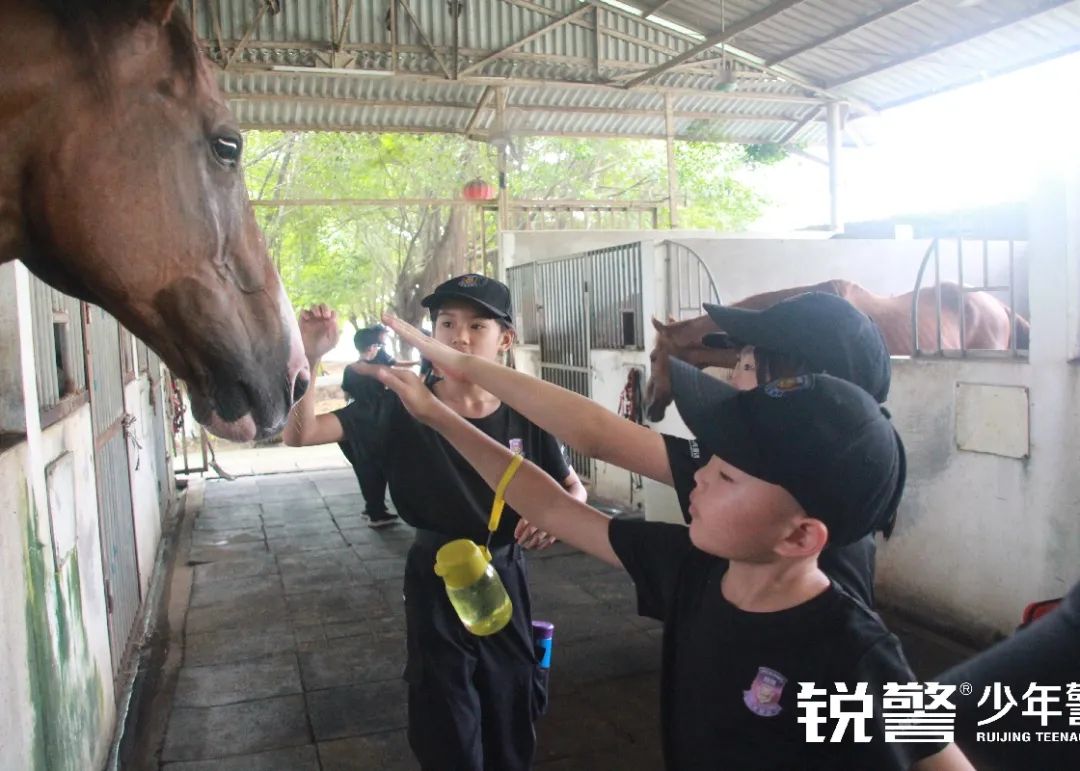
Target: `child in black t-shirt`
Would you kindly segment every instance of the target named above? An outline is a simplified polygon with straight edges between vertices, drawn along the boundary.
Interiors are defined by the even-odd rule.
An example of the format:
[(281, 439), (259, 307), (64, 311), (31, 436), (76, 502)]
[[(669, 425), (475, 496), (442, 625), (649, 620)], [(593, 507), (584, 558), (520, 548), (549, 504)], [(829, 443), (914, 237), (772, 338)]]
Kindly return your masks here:
[[(858, 385), (880, 403), (886, 402), (891, 382), (891, 360), (880, 330), (872, 320), (840, 296), (818, 292), (811, 292), (791, 297), (761, 311), (705, 303), (704, 309), (723, 333), (708, 335), (701, 342), (708, 347), (729, 349), (734, 359), (730, 383), (742, 391), (782, 378), (822, 372)], [(875, 605), (873, 589), (876, 552), (874, 531), (850, 545), (826, 547), (819, 561), (823, 571), (870, 607)], [(690, 441), (665, 435), (665, 445), (674, 485), (687, 524), (690, 520), (687, 497), (693, 486), (693, 474), (705, 461)], [(893, 517), (887, 517), (875, 528), (888, 538), (892, 531)]]
[[(486, 638), (468, 633), (450, 604), (441, 579), (433, 571), (437, 548), (460, 537), (484, 542), (493, 493), (480, 476), (438, 433), (410, 416), (394, 393), (380, 387), (377, 397), (368, 403), (355, 402), (336, 412), (315, 416), (311, 388), (291, 413), (283, 437), (288, 445), (308, 445), (347, 441), (382, 469), (399, 516), (418, 530), (406, 559), (404, 586), (408, 654), (405, 676), (408, 686), (409, 742), (422, 768), (434, 771), (496, 769), (514, 771), (530, 768), (535, 745), (534, 722), (541, 709), (543, 673), (538, 669), (531, 628), (530, 602), (521, 549), (549, 546), (553, 539), (508, 508), (492, 541), (492, 564), (499, 573), (514, 605), (510, 625)], [(432, 314), (435, 341), (494, 365), (514, 340), (509, 288), (497, 281), (471, 274), (449, 279), (421, 302)], [(422, 386), (434, 399), (486, 437), (540, 465), (558, 489), (583, 502), (585, 490), (566, 462), (558, 442), (489, 392), (448, 372), (442, 379)], [(323, 305), (301, 313), (300, 328), (311, 366), (336, 343), (338, 332), (335, 314)], [(412, 373), (407, 370), (358, 363), (358, 371)]]
[[(695, 485), (688, 498), (691, 526), (609, 519), (565, 496), (526, 463), (507, 490), (507, 501), (541, 527), (594, 556), (627, 569), (637, 586), (640, 612), (664, 620), (662, 728), (666, 765), (674, 769), (970, 769), (956, 746), (942, 742), (887, 742), (881, 698), (885, 684), (915, 681), (896, 640), (873, 612), (824, 575), (817, 558), (827, 543), (839, 546), (856, 542), (893, 515), (903, 487), (903, 450), (889, 421), (874, 399), (857, 386), (826, 375), (802, 375), (741, 392), (679, 361), (671, 361), (675, 402), (707, 462), (694, 473)], [(406, 408), (447, 437), (493, 486), (512, 456), (432, 399), (412, 375), (382, 371), (377, 377), (401, 396)], [(482, 362), (421, 340), (409, 326), (392, 321), (395, 329), (441, 367), (501, 393), (517, 388), (520, 397), (541, 400), (551, 397), (582, 421), (592, 410), (549, 385), (518, 375), (503, 378)], [(837, 683), (871, 698), (848, 706), (865, 715), (837, 734), (841, 715), (829, 711), (838, 693)], [(641, 434), (623, 434), (632, 451), (641, 452)], [(798, 703), (803, 688), (809, 698)]]
[[(396, 524), (399, 518), (388, 510), (385, 499), (387, 482), (379, 465), (360, 451), (352, 442), (343, 441), (338, 443), (343, 453), (353, 468), (365, 502), (363, 514), (369, 526), (376, 529)], [(385, 351), (386, 326), (378, 324), (357, 330), (352, 341), (360, 357), (359, 362), (387, 366), (398, 366), (397, 360)], [(384, 387), (378, 382), (359, 374), (351, 364), (344, 370), (341, 387), (350, 402), (358, 402), (361, 406), (377, 399)], [(411, 366), (416, 362), (403, 362), (401, 366)]]

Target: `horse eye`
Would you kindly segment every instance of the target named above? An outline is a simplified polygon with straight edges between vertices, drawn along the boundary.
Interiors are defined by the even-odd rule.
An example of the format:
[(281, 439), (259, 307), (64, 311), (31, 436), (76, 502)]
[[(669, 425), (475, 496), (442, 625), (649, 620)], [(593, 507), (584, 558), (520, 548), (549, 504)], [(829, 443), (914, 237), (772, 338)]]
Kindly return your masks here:
[(222, 164), (233, 168), (240, 160), (242, 148), (242, 143), (239, 137), (224, 135), (213, 137), (211, 141), (211, 146), (215, 156)]

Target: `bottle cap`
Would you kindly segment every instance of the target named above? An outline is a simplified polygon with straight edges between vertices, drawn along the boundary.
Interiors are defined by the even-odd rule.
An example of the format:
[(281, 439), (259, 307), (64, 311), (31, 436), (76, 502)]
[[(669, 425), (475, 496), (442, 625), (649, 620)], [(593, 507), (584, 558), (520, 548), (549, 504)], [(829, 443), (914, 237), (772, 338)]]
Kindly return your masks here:
[(543, 640), (553, 638), (554, 630), (554, 626), (551, 622), (539, 620), (534, 620), (531, 622), (532, 626), (534, 640)]
[(485, 572), (488, 562), (480, 547), (469, 539), (457, 539), (442, 546), (437, 552), (434, 570), (437, 575), (443, 578), (448, 588), (458, 589), (466, 587), (477, 581)]

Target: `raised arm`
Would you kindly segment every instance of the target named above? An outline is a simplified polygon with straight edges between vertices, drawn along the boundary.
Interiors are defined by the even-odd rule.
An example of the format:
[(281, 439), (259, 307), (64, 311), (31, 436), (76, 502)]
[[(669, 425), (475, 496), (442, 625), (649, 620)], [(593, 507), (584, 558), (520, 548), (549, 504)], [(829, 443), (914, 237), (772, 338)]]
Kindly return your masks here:
[(306, 355), (313, 375), (312, 383), (303, 396), (290, 412), (283, 434), (283, 442), (289, 446), (304, 446), (340, 442), (344, 437), (343, 427), (337, 417), (332, 414), (315, 415), (315, 388), (314, 375), (322, 356), (336, 345), (339, 333), (336, 313), (322, 304), (301, 312), (299, 322)]
[[(552, 477), (527, 460), (521, 466), (506, 492), (506, 500), (520, 515), (537, 527), (581, 550), (615, 566), (621, 566), (608, 538), (609, 518), (575, 498)], [(483, 433), (436, 399), (414, 373), (391, 368), (378, 368), (373, 374), (382, 382), (397, 393), (405, 406), (415, 417), (440, 432), (477, 471), (491, 487), (495, 488), (513, 456), (511, 451)]]
[(672, 478), (664, 442), (659, 434), (625, 419), (587, 398), (497, 363), (459, 352), (428, 337), (401, 320), (387, 316), (384, 320), (400, 336), (438, 366), (448, 377), (459, 377), (477, 384), (580, 453), (618, 466), (670, 485)]

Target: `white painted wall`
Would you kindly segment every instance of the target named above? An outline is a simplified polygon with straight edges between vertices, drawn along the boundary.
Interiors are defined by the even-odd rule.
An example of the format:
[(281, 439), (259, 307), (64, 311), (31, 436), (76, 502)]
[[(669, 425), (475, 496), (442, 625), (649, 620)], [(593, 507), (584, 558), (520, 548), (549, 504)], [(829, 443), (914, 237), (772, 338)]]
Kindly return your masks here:
[[(878, 580), (882, 600), (914, 608), (973, 633), (1008, 632), (1015, 627), (1025, 603), (1060, 595), (1080, 577), (1080, 409), (1080, 372), (1073, 361), (1079, 295), (1076, 277), (1080, 261), (1080, 173), (1066, 182), (1046, 181), (1033, 205), (1032, 237), (1029, 249), (1032, 335), (1029, 363), (974, 361), (895, 361), (889, 406), (908, 447), (909, 481), (896, 534), (880, 552)], [(955, 433), (956, 383), (1023, 385), (1029, 391), (1030, 458), (1025, 460), (957, 450)]]
[(24, 443), (0, 453), (0, 498), (4, 502), (0, 514), (0, 699), (5, 707), (0, 710), (0, 754), (6, 766), (15, 769), (33, 768), (33, 746), (26, 738), (34, 735), (34, 712), (26, 707), (31, 703), (30, 671), (28, 665), (28, 633), (26, 601), (25, 559), (26, 543), (26, 510), (19, 502), (28, 496), (25, 475), (26, 447)]
[[(889, 407), (907, 446), (910, 473), (896, 533), (879, 551), (878, 590), (881, 600), (976, 637), (1012, 631), (1026, 602), (1060, 595), (1080, 577), (1080, 375), (1075, 359), (1080, 358), (1080, 172), (1066, 182), (1046, 183), (1032, 206), (1031, 241), (1016, 251), (1017, 311), (1030, 317), (1033, 329), (1029, 361), (895, 359)], [(731, 302), (756, 293), (843, 277), (884, 295), (909, 292), (929, 241), (702, 238), (699, 233), (669, 236), (697, 251), (717, 276), (723, 301)], [(956, 406), (958, 382), (1028, 388), (1030, 457), (1023, 459), (957, 449)], [(657, 232), (606, 234), (513, 233), (508, 265), (643, 239), (655, 239)], [(611, 410), (617, 405), (617, 387), (632, 357), (622, 352), (597, 352), (594, 356), (594, 395)], [(645, 502), (648, 519), (682, 522), (673, 490), (646, 480)], [(652, 273), (646, 316), (667, 310), (663, 263), (665, 249), (646, 250), (646, 264)], [(984, 400), (970, 403), (969, 420), (988, 424), (1024, 418)], [(982, 281), (982, 246), (964, 244), (966, 283)], [(1006, 246), (995, 245), (990, 257), (990, 283), (1003, 282), (1008, 270)], [(942, 280), (956, 280), (955, 242), (942, 247)], [(685, 436), (689, 435), (673, 407), (657, 430)], [(609, 491), (619, 487), (606, 468), (600, 476)], [(646, 325), (646, 351), (652, 348), (653, 336)]]
[[(5, 393), (5, 404), (22, 404), (25, 437), (0, 454), (0, 613), (0, 757), (4, 768), (90, 769), (104, 766), (116, 719), (103, 574), (90, 406), (84, 405), (43, 431), (39, 418), (30, 323), (29, 275), (21, 264), (10, 263), (0, 268), (0, 292), (10, 324), (0, 325), (0, 366), (19, 375), (16, 394)], [(143, 448), (138, 470), (132, 455), (132, 480), (141, 584), (145, 588), (161, 535), (157, 476), (172, 471), (154, 462), (153, 419), (162, 419), (150, 409), (146, 376), (129, 383), (125, 394), (127, 411), (135, 416), (134, 435)]]

